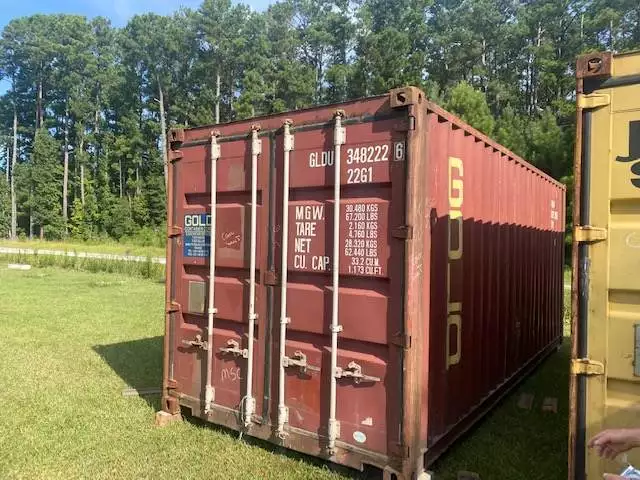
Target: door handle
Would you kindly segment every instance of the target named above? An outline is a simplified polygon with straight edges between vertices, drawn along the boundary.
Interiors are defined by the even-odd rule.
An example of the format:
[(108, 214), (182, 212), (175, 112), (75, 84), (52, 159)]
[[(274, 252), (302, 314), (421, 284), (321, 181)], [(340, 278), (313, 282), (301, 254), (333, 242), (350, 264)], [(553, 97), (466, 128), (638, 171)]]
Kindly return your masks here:
[(318, 372), (322, 369), (316, 366), (310, 365), (307, 362), (307, 356), (303, 353), (297, 350), (292, 357), (283, 357), (283, 365), (285, 368), (292, 367), (296, 367), (300, 368), (301, 372), (304, 373), (308, 370)]
[(223, 347), (218, 350), (224, 354), (230, 354), (235, 356), (239, 356), (243, 358), (248, 358), (248, 349), (241, 349), (239, 343), (235, 340), (231, 339), (227, 341), (227, 347)]
[(194, 340), (182, 340), (182, 344), (188, 347), (193, 347), (200, 348), (204, 350), (208, 350), (208, 343), (207, 341), (203, 341), (201, 335), (197, 334)]
[(355, 384), (361, 383), (362, 381), (369, 382), (377, 382), (381, 381), (381, 378), (374, 376), (367, 375), (362, 373), (362, 368), (358, 363), (351, 361), (345, 369), (337, 367), (335, 374), (336, 378), (353, 378)]

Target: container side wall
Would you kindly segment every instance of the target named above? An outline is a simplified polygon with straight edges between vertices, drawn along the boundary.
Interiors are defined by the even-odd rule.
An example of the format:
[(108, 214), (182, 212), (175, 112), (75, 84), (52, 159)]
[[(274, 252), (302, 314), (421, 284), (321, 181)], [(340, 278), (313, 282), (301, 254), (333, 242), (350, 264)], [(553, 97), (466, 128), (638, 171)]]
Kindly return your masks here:
[(436, 108), (430, 108), (429, 123), (430, 192), (433, 196), (431, 214), (431, 287), (429, 373), (429, 436), (426, 462), (430, 463), (458, 436), (561, 341), (562, 305), (557, 301), (562, 292), (562, 272), (564, 187), (484, 137), (458, 120)]

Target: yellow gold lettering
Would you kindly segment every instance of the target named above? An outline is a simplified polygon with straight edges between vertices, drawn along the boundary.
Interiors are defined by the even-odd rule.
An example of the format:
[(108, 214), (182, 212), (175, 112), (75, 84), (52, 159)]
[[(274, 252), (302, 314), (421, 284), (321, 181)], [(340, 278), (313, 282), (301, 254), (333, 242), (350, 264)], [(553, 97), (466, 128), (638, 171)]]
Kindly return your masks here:
[[(449, 217), (448, 226), (448, 256), (450, 260), (458, 260), (462, 258), (463, 250), (462, 252), (463, 246), (462, 242), (463, 236), (463, 220), (461, 214), (455, 218)], [(454, 238), (458, 244), (454, 247), (453, 243)], [(453, 230), (457, 231), (456, 235), (453, 235)]]
[[(461, 159), (454, 157), (449, 157), (448, 174), (449, 178), (448, 191), (449, 210), (447, 228), (447, 239), (448, 259), (446, 277), (447, 303), (446, 352), (446, 369), (459, 363), (461, 359), (462, 349), (462, 301), (452, 302), (451, 285), (452, 263), (463, 259), (463, 215), (461, 210), (463, 203), (463, 163)], [(452, 348), (451, 337), (453, 327), (455, 330), (455, 348)], [(453, 171), (457, 172), (457, 178), (453, 178)], [(462, 282), (462, 277), (458, 280)]]

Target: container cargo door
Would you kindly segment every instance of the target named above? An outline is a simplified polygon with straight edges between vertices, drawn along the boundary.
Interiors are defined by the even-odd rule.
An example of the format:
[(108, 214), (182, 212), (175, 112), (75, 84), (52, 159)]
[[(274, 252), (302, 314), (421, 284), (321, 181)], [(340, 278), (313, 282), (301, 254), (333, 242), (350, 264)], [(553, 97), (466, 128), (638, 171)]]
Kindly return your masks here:
[[(621, 464), (604, 462), (585, 447), (591, 437), (604, 428), (627, 427), (640, 427), (640, 62), (640, 53), (623, 55), (593, 54), (581, 58), (578, 63), (578, 103), (582, 134), (577, 140), (576, 178), (577, 182), (576, 215), (578, 226), (574, 245), (573, 340), (570, 475), (571, 480), (602, 478), (603, 472), (618, 473)], [(636, 451), (628, 457), (635, 466), (640, 465), (640, 452)]]
[(262, 414), (264, 348), (263, 343), (266, 320), (266, 294), (264, 280), (267, 256), (268, 208), (263, 204), (269, 197), (269, 155), (268, 142), (256, 129), (248, 129), (240, 138), (225, 138), (215, 131), (206, 139), (172, 144), (172, 155), (175, 160), (172, 165), (172, 212), (173, 222), (180, 234), (172, 251), (171, 282), (175, 313), (171, 325), (172, 376), (180, 393), (181, 403), (191, 406), (195, 414), (235, 428), (239, 419), (242, 424), (249, 424), (253, 416)]
[(276, 229), (279, 233), (274, 251), (279, 264), (278, 313), (274, 323), (272, 354), (274, 361), (272, 384), (275, 431), (286, 445), (296, 448), (293, 433), (319, 438), (319, 453), (332, 452), (336, 444), (349, 444), (363, 450), (386, 455), (390, 437), (397, 443), (402, 411), (402, 349), (394, 345), (394, 336), (402, 333), (404, 245), (402, 230), (405, 220), (405, 132), (397, 126), (406, 124), (406, 109), (386, 118), (350, 119), (338, 113), (325, 124), (313, 127), (286, 124), (276, 143)]
[(426, 436), (419, 413), (424, 366), (416, 362), (424, 347), (422, 317), (422, 272), (428, 270), (428, 259), (423, 259), (423, 241), (427, 234), (425, 171), (422, 92), (404, 88), (394, 94), (340, 105), (345, 111), (324, 107), (261, 118), (260, 128), (244, 121), (219, 126), (219, 131), (197, 128), (172, 133), (169, 194), (170, 252), (168, 271), (168, 305), (165, 408), (172, 413), (184, 405), (196, 416), (299, 451), (356, 467), (366, 463), (400, 472), (410, 470), (409, 450), (417, 458), (419, 436)]

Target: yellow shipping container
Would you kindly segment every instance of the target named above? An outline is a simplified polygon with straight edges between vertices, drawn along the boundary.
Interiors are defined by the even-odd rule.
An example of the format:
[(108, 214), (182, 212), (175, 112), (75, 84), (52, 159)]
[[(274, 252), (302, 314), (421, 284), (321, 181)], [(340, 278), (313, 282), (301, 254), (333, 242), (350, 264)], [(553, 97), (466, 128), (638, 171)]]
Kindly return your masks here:
[[(594, 53), (579, 58), (577, 68), (577, 130), (575, 164), (574, 246), (573, 250), (572, 349), (570, 403), (569, 480), (600, 479), (604, 472), (617, 473), (624, 467), (619, 463), (603, 461), (585, 446), (591, 437), (604, 428), (640, 426), (640, 52), (626, 54)], [(629, 462), (640, 468), (640, 450), (629, 453)]]

